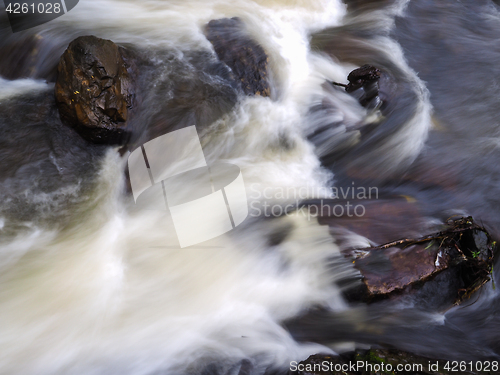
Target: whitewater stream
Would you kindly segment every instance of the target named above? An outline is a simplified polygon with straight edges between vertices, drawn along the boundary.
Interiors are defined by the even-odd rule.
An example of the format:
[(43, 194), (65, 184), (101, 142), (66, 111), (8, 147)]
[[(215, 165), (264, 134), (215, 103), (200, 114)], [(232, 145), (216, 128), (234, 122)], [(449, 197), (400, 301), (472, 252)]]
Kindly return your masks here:
[[(389, 239), (425, 234), (452, 215), (471, 215), (499, 239), (500, 227), (500, 6), (491, 0), (434, 1), (428, 0), (390, 1), (290, 0), (83, 0), (62, 18), (13, 35), (0, 3), (0, 48), (11, 52), (0, 57), (0, 375), (70, 375), (239, 374), (287, 373), (291, 361), (300, 361), (315, 353), (335, 353), (372, 345), (386, 345), (435, 358), (470, 360), (500, 358), (500, 296), (492, 281), (466, 303), (443, 312), (433, 310), (410, 298), (397, 303), (384, 301), (370, 305), (346, 302), (342, 294), (345, 283), (359, 281), (359, 273), (340, 252), (345, 245), (364, 247), (377, 241), (319, 222), (302, 211), (284, 214), (284, 206), (331, 196), (331, 187), (372, 187), (378, 193), (364, 205), (369, 224), (391, 234)], [(231, 232), (201, 244), (180, 249), (172, 222), (161, 212), (136, 209), (126, 182), (127, 151), (88, 143), (60, 121), (53, 96), (56, 64), (70, 42), (81, 35), (96, 35), (138, 52), (147, 63), (141, 73), (138, 113), (132, 120), (134, 147), (169, 130), (196, 124), (207, 162), (229, 162), (241, 168), (250, 207), (247, 220)], [(212, 19), (240, 16), (252, 38), (268, 52), (272, 89), (271, 98), (236, 94), (225, 84), (212, 47), (202, 29)], [(345, 82), (349, 72), (368, 62), (389, 73), (381, 94), (388, 105), (376, 113), (363, 108), (356, 99), (326, 81)], [(194, 80), (215, 91), (213, 103), (177, 108), (173, 82)], [(5, 46), (26, 46), (33, 36), (38, 40), (35, 61), (27, 75), (16, 77), (16, 51)], [(400, 212), (397, 220), (386, 219), (392, 213), (379, 209), (378, 201), (397, 198), (419, 209)], [(203, 96), (195, 82), (185, 96), (190, 104)], [(429, 300), (440, 300), (439, 287), (426, 291)], [(264, 202), (276, 210), (263, 212)]]

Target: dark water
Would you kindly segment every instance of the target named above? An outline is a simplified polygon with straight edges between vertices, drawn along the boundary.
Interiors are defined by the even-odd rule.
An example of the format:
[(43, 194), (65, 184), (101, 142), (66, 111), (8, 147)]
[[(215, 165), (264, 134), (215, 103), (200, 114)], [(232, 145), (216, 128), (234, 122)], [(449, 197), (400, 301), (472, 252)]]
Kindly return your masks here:
[[(500, 7), (492, 1), (435, 1), (417, 0), (410, 1), (403, 15), (395, 17), (395, 27), (390, 34), (402, 47), (408, 63), (425, 83), (430, 93), (430, 101), (433, 107), (433, 127), (422, 151), (410, 168), (384, 179), (370, 178), (368, 171), (359, 179), (369, 186), (381, 186), (384, 192), (409, 196), (416, 198), (418, 210), (408, 210), (407, 224), (399, 222), (396, 237), (400, 238), (416, 229), (411, 226), (418, 222), (414, 214), (445, 220), (454, 214), (470, 214), (498, 237), (500, 229), (500, 195), (499, 172), (500, 149), (497, 143), (500, 123), (500, 68), (497, 63), (500, 57)], [(447, 313), (443, 325), (427, 325), (417, 308), (391, 312), (391, 308), (383, 303), (377, 306), (360, 307), (360, 313), (368, 317), (367, 327), (357, 328), (342, 316), (333, 316), (323, 312), (312, 313), (289, 326), (296, 337), (307, 340), (330, 342), (332, 337), (372, 343), (387, 344), (433, 357), (453, 358), (458, 360), (500, 357), (500, 330), (499, 315), (500, 299), (490, 283), (484, 290), (476, 294), (469, 303)], [(346, 33), (348, 41), (333, 42), (335, 47), (341, 47), (347, 59), (352, 58), (348, 43), (359, 40), (355, 20), (348, 30), (339, 33)], [(349, 153), (331, 167), (344, 171), (352, 166)], [(363, 18), (363, 40), (369, 40), (377, 34), (377, 28), (371, 33)], [(380, 57), (365, 49), (367, 62), (379, 65)], [(367, 12), (373, 12), (373, 7), (361, 7), (355, 13), (361, 18)], [(429, 300), (441, 291), (437, 287), (426, 296)], [(380, 227), (389, 219), (383, 217), (375, 220)], [(346, 187), (350, 180), (348, 170), (344, 178)], [(497, 285), (500, 280), (497, 271), (494, 276)], [(339, 31), (334, 28), (330, 35), (338, 35)], [(407, 104), (398, 98), (398, 106)]]

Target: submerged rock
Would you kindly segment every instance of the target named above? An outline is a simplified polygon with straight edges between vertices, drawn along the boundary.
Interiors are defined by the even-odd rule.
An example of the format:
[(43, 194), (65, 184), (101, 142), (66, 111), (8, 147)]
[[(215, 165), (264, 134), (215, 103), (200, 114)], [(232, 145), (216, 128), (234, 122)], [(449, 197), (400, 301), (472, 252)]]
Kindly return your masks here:
[(132, 106), (133, 95), (131, 78), (129, 72), (130, 66), (126, 63), (125, 50), (111, 41), (98, 38), (94, 36), (84, 36), (76, 39), (72, 42), (62, 56), (58, 66), (58, 76), (55, 88), (55, 93), (61, 120), (66, 124), (74, 128), (81, 136), (89, 141), (96, 143), (118, 144), (123, 143), (126, 137), (126, 126), (129, 115), (129, 110)]
[[(49, 84), (33, 83), (0, 100), (0, 196), (0, 216), (4, 224), (0, 232), (3, 240), (19, 236), (32, 225), (47, 228), (56, 228), (80, 222), (97, 187), (98, 173), (102, 166), (102, 161), (105, 155), (106, 147), (101, 145), (89, 144), (70, 128), (60, 122), (52, 88)], [(17, 85), (21, 87), (28, 84), (21, 82), (10, 82), (11, 86)]]
[[(2, 58), (0, 61), (0, 76), (10, 80), (25, 78), (42, 78), (47, 79), (51, 78), (50, 70), (43, 66), (39, 66), (41, 55), (46, 53), (42, 47), (48, 48), (43, 43), (47, 41), (39, 34), (27, 35), (29, 36), (8, 38), (0, 42), (0, 54)], [(47, 60), (45, 55), (43, 60)]]
[(249, 36), (245, 29), (245, 25), (238, 17), (233, 18), (227, 18), (209, 21), (205, 29), (205, 34), (207, 38), (212, 44), (216, 53), (220, 60), (226, 64), (232, 71), (235, 79), (239, 82), (243, 92), (247, 95), (255, 95), (267, 97), (271, 95), (268, 68), (268, 57), (264, 49)]

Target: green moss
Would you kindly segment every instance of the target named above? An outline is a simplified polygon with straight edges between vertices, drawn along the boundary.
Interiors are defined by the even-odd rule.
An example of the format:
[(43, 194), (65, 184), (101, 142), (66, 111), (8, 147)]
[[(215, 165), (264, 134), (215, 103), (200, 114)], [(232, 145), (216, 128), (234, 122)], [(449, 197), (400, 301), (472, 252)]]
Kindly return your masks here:
[(383, 358), (378, 356), (371, 350), (366, 354), (365, 358), (367, 361), (375, 363), (383, 363), (387, 362)]

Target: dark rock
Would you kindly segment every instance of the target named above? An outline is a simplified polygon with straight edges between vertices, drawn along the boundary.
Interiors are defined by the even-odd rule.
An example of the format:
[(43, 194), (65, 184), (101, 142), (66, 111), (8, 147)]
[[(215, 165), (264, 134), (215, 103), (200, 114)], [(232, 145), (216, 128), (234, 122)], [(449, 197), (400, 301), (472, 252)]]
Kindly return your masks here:
[(452, 254), (447, 252), (442, 255), (438, 255), (438, 248), (426, 249), (425, 246), (414, 245), (397, 251), (391, 250), (374, 251), (361, 258), (355, 262), (355, 268), (359, 269), (363, 275), (365, 283), (371, 296), (376, 296), (387, 295), (397, 290), (401, 290), (417, 282), (423, 282), (445, 269), (449, 267), (451, 261), (459, 255), (451, 249)]
[(80, 222), (87, 209), (97, 182), (98, 175), (106, 149), (103, 145), (89, 144), (73, 130), (61, 123), (53, 94), (53, 88), (46, 84), (46, 88), (27, 90), (20, 94), (0, 99), (0, 177), (0, 217), (5, 218), (5, 225), (1, 232), (2, 239), (19, 236), (19, 230), (28, 229), (25, 223), (32, 223), (37, 226), (55, 228)]
[(125, 50), (111, 41), (98, 38), (94, 36), (84, 36), (76, 39), (71, 43), (61, 58), (58, 67), (58, 76), (55, 88), (56, 98), (61, 119), (64, 123), (74, 128), (83, 137), (89, 141), (96, 143), (119, 144), (124, 142), (127, 134), (126, 126), (133, 97), (131, 77), (129, 71), (132, 67), (124, 61)]
[[(437, 231), (435, 226), (430, 227), (417, 200), (409, 196), (391, 196), (386, 194), (382, 199), (363, 200), (322, 202), (322, 211), (318, 216), (319, 225), (328, 225), (343, 253), (360, 273), (362, 281), (345, 280), (348, 287), (343, 289), (344, 297), (350, 302), (373, 302), (382, 299), (410, 299), (420, 306), (433, 310), (442, 311), (469, 298), (472, 294), (490, 280), (494, 254), (497, 248), (496, 243), (484, 228), (474, 223), (471, 217), (446, 222), (439, 232), (422, 237), (421, 233)], [(352, 240), (354, 234), (367, 238), (370, 242), (383, 245), (371, 247), (354, 246)], [(335, 205), (346, 207), (351, 204), (351, 215), (335, 216)], [(364, 207), (364, 214), (360, 217), (353, 214), (354, 207), (359, 204)], [(393, 241), (396, 232), (403, 240)], [(307, 202), (319, 206), (319, 202)]]
[(375, 67), (370, 65), (363, 65), (363, 66), (352, 71), (348, 76), (349, 83), (346, 87), (346, 91), (356, 97), (359, 101), (361, 105), (365, 107), (374, 108), (380, 105), (382, 101), (378, 98), (379, 90), (378, 80), (381, 78), (381, 71)]
[[(405, 239), (392, 242), (384, 245), (354, 251), (349, 254), (353, 259), (355, 267), (361, 272), (368, 296), (368, 300), (398, 296), (404, 291), (411, 291), (418, 294), (419, 288), (426, 283), (433, 280), (445, 270), (454, 277), (438, 279), (443, 290), (452, 296), (450, 303), (458, 304), (469, 297), (489, 280), (496, 248), (496, 242), (491, 239), (487, 231), (473, 222), (471, 217), (447, 222), (444, 230), (434, 234), (415, 239)], [(448, 284), (454, 287), (449, 288)]]
[(380, 70), (373, 66), (366, 64), (359, 68), (354, 70), (349, 74), (347, 78), (349, 82), (347, 89), (348, 92), (352, 91), (363, 86), (365, 83), (375, 81), (379, 79), (381, 75)]
[(264, 49), (251, 38), (246, 31), (244, 23), (238, 17), (210, 21), (205, 29), (205, 34), (207, 38), (212, 44), (219, 59), (227, 65), (233, 73), (235, 79), (239, 82), (244, 93), (248, 95), (257, 95), (267, 97), (271, 95), (268, 68), (268, 57)]
[[(174, 51), (134, 52), (136, 65), (140, 66), (140, 71), (134, 78), (135, 107), (146, 109), (135, 111), (128, 125), (132, 134), (127, 146), (130, 151), (148, 141), (164, 134), (189, 126), (195, 125), (200, 132), (212, 126), (216, 128), (226, 126), (225, 122), (216, 124), (215, 122), (234, 108), (240, 96), (240, 85), (231, 77), (231, 73), (225, 64), (219, 61), (215, 55), (209, 51), (184, 51), (181, 57)], [(143, 56), (144, 61), (138, 60), (136, 56)]]

